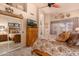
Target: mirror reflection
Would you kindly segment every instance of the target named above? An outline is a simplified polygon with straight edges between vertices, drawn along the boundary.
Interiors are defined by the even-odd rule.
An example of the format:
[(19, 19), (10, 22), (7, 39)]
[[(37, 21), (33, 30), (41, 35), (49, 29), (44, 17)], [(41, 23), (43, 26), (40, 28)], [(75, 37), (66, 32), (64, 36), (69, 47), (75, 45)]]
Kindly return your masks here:
[(0, 20), (0, 53), (4, 53), (15, 48), (19, 47), (21, 44), (21, 27), (20, 29), (21, 25), (21, 22), (20, 21), (15, 19), (16, 18), (11, 19), (13, 18), (10, 19), (10, 17), (6, 17), (8, 18), (5, 17), (1, 19)]

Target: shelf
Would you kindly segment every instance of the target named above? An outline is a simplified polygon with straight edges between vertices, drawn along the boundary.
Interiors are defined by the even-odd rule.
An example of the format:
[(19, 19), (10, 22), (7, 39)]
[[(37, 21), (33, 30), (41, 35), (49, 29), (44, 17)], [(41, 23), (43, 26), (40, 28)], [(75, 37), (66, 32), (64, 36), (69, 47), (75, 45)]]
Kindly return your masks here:
[(9, 16), (21, 19), (23, 19), (23, 17), (22, 16), (11, 13), (9, 13), (5, 11), (0, 10), (0, 14)]

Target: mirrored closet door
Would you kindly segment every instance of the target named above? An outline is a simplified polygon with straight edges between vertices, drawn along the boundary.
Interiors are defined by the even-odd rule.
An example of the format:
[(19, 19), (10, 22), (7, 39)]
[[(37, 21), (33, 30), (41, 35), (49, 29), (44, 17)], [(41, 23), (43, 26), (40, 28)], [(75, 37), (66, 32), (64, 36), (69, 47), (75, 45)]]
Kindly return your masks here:
[(22, 24), (20, 20), (22, 19), (20, 19), (11, 17), (2, 15), (0, 15), (1, 16), (0, 19), (0, 54), (3, 54), (7, 52), (15, 49), (21, 46), (21, 33), (22, 35), (21, 30), (21, 26), (22, 28), (21, 24)]
[(8, 24), (8, 31), (9, 41), (12, 43), (9, 43), (9, 47), (10, 51), (12, 49), (14, 49), (20, 46), (21, 44), (21, 27), (20, 29), (21, 25), (21, 24), (22, 23), (17, 20), (11, 20), (13, 21), (9, 21)]

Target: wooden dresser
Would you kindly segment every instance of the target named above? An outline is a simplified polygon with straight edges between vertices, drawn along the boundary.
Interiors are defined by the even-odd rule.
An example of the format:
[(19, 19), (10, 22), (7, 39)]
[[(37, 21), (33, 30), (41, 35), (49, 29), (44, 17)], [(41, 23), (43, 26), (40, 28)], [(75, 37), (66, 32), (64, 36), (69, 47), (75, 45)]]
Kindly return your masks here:
[(13, 39), (14, 42), (17, 43), (21, 43), (21, 34), (16, 34)]
[(7, 34), (4, 34), (0, 35), (0, 42), (8, 41), (8, 37)]

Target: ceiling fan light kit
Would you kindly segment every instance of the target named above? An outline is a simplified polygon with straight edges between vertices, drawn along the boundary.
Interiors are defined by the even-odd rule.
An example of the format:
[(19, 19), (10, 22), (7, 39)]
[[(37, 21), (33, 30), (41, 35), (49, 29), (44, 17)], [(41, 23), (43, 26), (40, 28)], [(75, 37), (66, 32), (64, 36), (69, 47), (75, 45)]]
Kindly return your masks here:
[(56, 3), (48, 3), (48, 7), (52, 7), (59, 8), (61, 7)]

